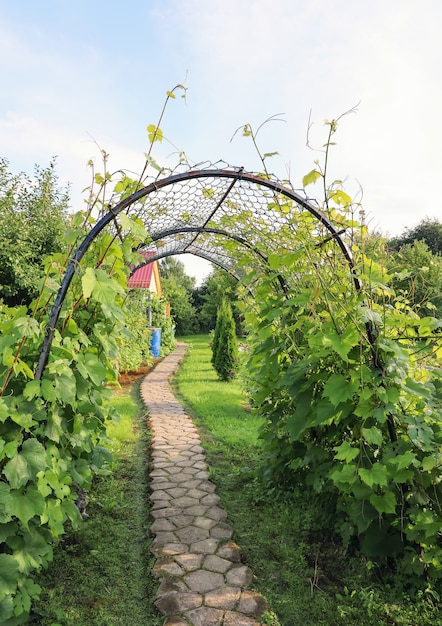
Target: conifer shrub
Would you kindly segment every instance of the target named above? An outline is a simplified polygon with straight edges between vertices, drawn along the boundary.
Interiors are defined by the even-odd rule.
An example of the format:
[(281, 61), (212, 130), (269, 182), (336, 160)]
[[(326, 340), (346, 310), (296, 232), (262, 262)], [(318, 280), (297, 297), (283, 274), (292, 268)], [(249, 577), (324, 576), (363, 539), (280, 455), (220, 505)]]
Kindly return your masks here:
[(236, 335), (235, 324), (230, 303), (225, 300), (223, 300), (217, 314), (217, 318), (212, 346), (212, 363), (219, 377), (222, 381), (226, 381), (230, 380), (235, 376), (238, 362), (238, 348)]

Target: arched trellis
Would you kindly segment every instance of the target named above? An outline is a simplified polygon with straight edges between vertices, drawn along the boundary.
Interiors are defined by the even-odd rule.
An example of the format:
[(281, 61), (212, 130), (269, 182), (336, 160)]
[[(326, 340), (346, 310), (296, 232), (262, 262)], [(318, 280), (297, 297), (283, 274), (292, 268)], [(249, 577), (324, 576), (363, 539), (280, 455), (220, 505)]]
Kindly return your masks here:
[[(155, 245), (157, 241), (167, 237), (178, 235), (184, 233), (198, 234), (203, 233), (219, 235), (234, 242), (243, 247), (251, 251), (266, 264), (268, 264), (268, 258), (266, 254), (257, 247), (251, 244), (244, 238), (227, 232), (221, 229), (208, 227), (181, 227), (156, 233), (150, 237), (151, 243)], [(239, 281), (240, 277), (230, 266), (211, 255), (201, 251), (195, 255), (213, 263), (230, 274)], [(139, 265), (133, 269), (131, 275), (133, 275), (139, 268), (149, 264), (156, 260), (169, 256), (189, 253), (186, 249), (182, 250), (179, 249), (175, 250), (154, 254), (144, 263)], [(286, 292), (287, 288), (284, 278), (278, 274), (277, 279), (283, 291)]]
[[(41, 379), (48, 360), (55, 331), (66, 294), (78, 265), (91, 244), (105, 228), (111, 224), (123, 212), (134, 214), (141, 218), (149, 235), (145, 248), (154, 252), (149, 258), (149, 263), (167, 256), (187, 253), (202, 257), (235, 274), (235, 255), (230, 256), (220, 244), (220, 238), (227, 239), (255, 254), (257, 259), (266, 264), (268, 254), (259, 247), (264, 233), (267, 247), (271, 250), (280, 228), (296, 229), (296, 214), (306, 211), (314, 217), (318, 227), (324, 234), (319, 246), (331, 240), (336, 242), (353, 275), (353, 280), (356, 290), (361, 288), (354, 270), (351, 253), (342, 236), (343, 230), (336, 227), (320, 209), (302, 195), (281, 182), (265, 176), (244, 172), (243, 168), (232, 168), (220, 169), (212, 167), (187, 171), (156, 180), (135, 192), (115, 205), (99, 220), (77, 248), (70, 261), (51, 311), (45, 336), (35, 374), (35, 379)], [(284, 279), (280, 276), (280, 284), (284, 289)]]

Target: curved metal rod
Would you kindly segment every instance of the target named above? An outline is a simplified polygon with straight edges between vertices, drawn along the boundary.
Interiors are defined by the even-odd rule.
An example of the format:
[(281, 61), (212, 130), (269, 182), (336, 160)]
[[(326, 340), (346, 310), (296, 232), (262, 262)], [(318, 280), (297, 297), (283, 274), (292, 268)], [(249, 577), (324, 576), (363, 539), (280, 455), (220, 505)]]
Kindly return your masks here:
[[(179, 227), (162, 231), (150, 236), (152, 243), (165, 237), (186, 232), (197, 232), (198, 234), (205, 232), (222, 235), (227, 238), (232, 239), (252, 251), (263, 260), (268, 267), (268, 257), (255, 246), (251, 244), (245, 239), (237, 235), (216, 228), (201, 226), (203, 227)], [(177, 254), (184, 254), (188, 253), (188, 244), (183, 251), (176, 251), (165, 254), (155, 254), (147, 261), (134, 268), (130, 275), (131, 276), (139, 269), (158, 259)], [(238, 280), (241, 280), (232, 271), (209, 256), (192, 252), (192, 253), (218, 265), (227, 271)], [(282, 275), (278, 273), (276, 277), (284, 293), (288, 294), (288, 287)], [(194, 242), (198, 235), (192, 241)]]
[[(76, 269), (91, 244), (104, 228), (122, 211), (151, 193), (175, 183), (191, 179), (206, 178), (238, 178), (238, 170), (195, 170), (173, 175), (164, 179), (156, 181), (135, 192), (110, 209), (108, 213), (100, 219), (79, 245), (68, 266), (51, 311), (38, 363), (35, 372), (35, 379), (41, 379), (49, 357), (50, 350), (63, 303)], [(342, 251), (351, 269), (355, 287), (358, 291), (362, 288), (355, 272), (351, 254), (344, 241), (340, 238), (338, 231), (323, 213), (314, 207), (298, 194), (285, 187), (281, 183), (261, 178), (257, 175), (241, 172), (241, 179), (255, 184), (262, 187), (266, 187), (293, 200), (317, 218), (334, 237)]]
[[(202, 252), (193, 252), (192, 254), (210, 262), (219, 267), (233, 276), (236, 280), (240, 280), (238, 276), (233, 273), (231, 269), (220, 261), (216, 260)], [(157, 255), (145, 263), (138, 266), (134, 269), (131, 275), (138, 269), (145, 266), (152, 262), (171, 256), (175, 256), (183, 254), (189, 254), (185, 251), (168, 251), (170, 252), (161, 253)]]
[[(264, 262), (268, 264), (268, 257), (256, 247), (251, 244), (244, 238), (234, 234), (229, 233), (221, 229), (203, 226), (199, 227), (179, 227), (158, 232), (150, 236), (150, 241), (153, 242), (160, 240), (166, 237), (187, 232), (200, 234), (204, 232), (221, 235), (234, 240), (251, 250), (257, 255), (261, 257)], [(160, 256), (155, 254), (144, 263), (142, 263), (131, 272), (131, 276), (138, 269), (159, 258), (163, 258), (165, 256), (170, 256), (179, 252), (173, 252), (173, 253)], [(182, 254), (188, 253), (188, 245), (184, 250), (178, 253)], [(207, 260), (212, 260), (208, 255)]]
[[(239, 283), (240, 279), (227, 265), (225, 265), (219, 261), (215, 260), (207, 255), (201, 252), (193, 252), (192, 254), (208, 261), (212, 263), (220, 268), (231, 276)], [(189, 254), (185, 251), (172, 251), (174, 252), (169, 252), (156, 256), (151, 260), (142, 265), (136, 267), (134, 271), (156, 260), (159, 260), (166, 257), (184, 254)]]
[[(259, 186), (264, 186), (293, 200), (299, 205), (312, 214), (319, 222), (323, 224), (337, 242), (352, 271), (353, 282), (357, 291), (361, 291), (361, 284), (355, 272), (355, 268), (350, 250), (340, 236), (342, 232), (335, 227), (323, 212), (315, 207), (299, 194), (286, 187), (280, 182), (264, 179), (257, 175), (248, 173), (241, 172), (240, 177), (241, 181), (245, 181), (252, 182)], [(186, 173), (185, 178), (212, 177), (224, 177), (229, 178), (238, 177), (238, 172), (232, 172), (229, 170), (195, 170)]]

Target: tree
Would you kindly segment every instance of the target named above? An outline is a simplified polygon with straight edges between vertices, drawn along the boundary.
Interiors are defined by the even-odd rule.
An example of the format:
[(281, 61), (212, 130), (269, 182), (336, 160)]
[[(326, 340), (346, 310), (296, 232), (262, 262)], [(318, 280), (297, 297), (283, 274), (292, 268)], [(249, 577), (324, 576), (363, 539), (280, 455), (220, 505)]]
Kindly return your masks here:
[(422, 240), (417, 240), (412, 243), (402, 245), (399, 250), (391, 253), (388, 260), (388, 269), (392, 276), (392, 285), (398, 295), (403, 296), (411, 307), (421, 316), (433, 316), (442, 318), (442, 255), (432, 253), (426, 242)]
[(412, 244), (416, 241), (424, 241), (433, 254), (442, 254), (442, 223), (436, 219), (427, 217), (414, 227), (405, 229), (400, 236), (389, 240), (389, 246), (398, 251), (402, 246)]
[(195, 307), (192, 302), (192, 294), (194, 287), (195, 279), (185, 274), (184, 265), (183, 263), (171, 257), (167, 257), (161, 261), (160, 266), (161, 278), (164, 296), (170, 302), (171, 308), (171, 313), (176, 325), (176, 335), (182, 335), (195, 332), (198, 328), (198, 324)]
[(230, 380), (236, 373), (238, 358), (238, 350), (236, 337), (235, 324), (230, 303), (224, 298), (218, 311), (212, 348), (212, 363), (220, 379), (224, 381)]
[(207, 331), (214, 329), (217, 317), (217, 312), (224, 298), (230, 302), (235, 323), (237, 334), (242, 334), (242, 315), (236, 304), (238, 297), (237, 291), (238, 285), (238, 281), (230, 274), (224, 270), (218, 267), (214, 267), (213, 271), (206, 278), (202, 286), (194, 291), (194, 303), (197, 309), (201, 330)]
[(10, 306), (29, 303), (38, 292), (38, 286), (42, 276), (42, 259), (53, 252), (61, 251), (65, 247), (63, 236), (67, 226), (68, 190), (59, 188), (53, 160), (48, 168), (36, 167), (34, 179), (23, 173), (14, 175), (9, 172), (9, 162), (5, 159), (0, 159), (0, 299)]

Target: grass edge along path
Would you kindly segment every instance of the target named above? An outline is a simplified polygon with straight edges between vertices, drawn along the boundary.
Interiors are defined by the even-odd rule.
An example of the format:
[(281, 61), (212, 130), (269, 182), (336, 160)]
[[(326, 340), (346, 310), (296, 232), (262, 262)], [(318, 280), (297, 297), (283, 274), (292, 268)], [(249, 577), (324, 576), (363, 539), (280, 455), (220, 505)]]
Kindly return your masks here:
[(115, 389), (112, 402), (120, 414), (120, 420), (108, 427), (108, 442), (113, 454), (112, 475), (96, 478), (87, 508), (89, 518), (75, 531), (68, 531), (54, 552), (54, 559), (46, 572), (41, 572), (38, 582), (44, 588), (40, 600), (35, 603), (30, 624), (36, 626), (161, 626), (163, 619), (153, 605), (158, 584), (151, 572), (154, 561), (150, 552), (148, 490), (149, 435), (146, 412), (139, 395), (139, 384), (135, 383), (129, 387)]
[(227, 383), (219, 381), (211, 365), (210, 337), (205, 335), (180, 338), (191, 347), (173, 381), (175, 392), (198, 427), (209, 465), (211, 480), (216, 483), (218, 495), (235, 532), (234, 539), (241, 547), (245, 561), (255, 574), (254, 586), (268, 601), (275, 613), (269, 614), (266, 623), (273, 626), (376, 626), (380, 624), (410, 626), (442, 625), (442, 613), (434, 600), (422, 596), (411, 599), (391, 583), (373, 575), (375, 564), (343, 549), (330, 530), (333, 526), (332, 509), (315, 495), (294, 491), (286, 494), (264, 487), (256, 477), (263, 458), (258, 435), (261, 419), (249, 411), (240, 380)]

